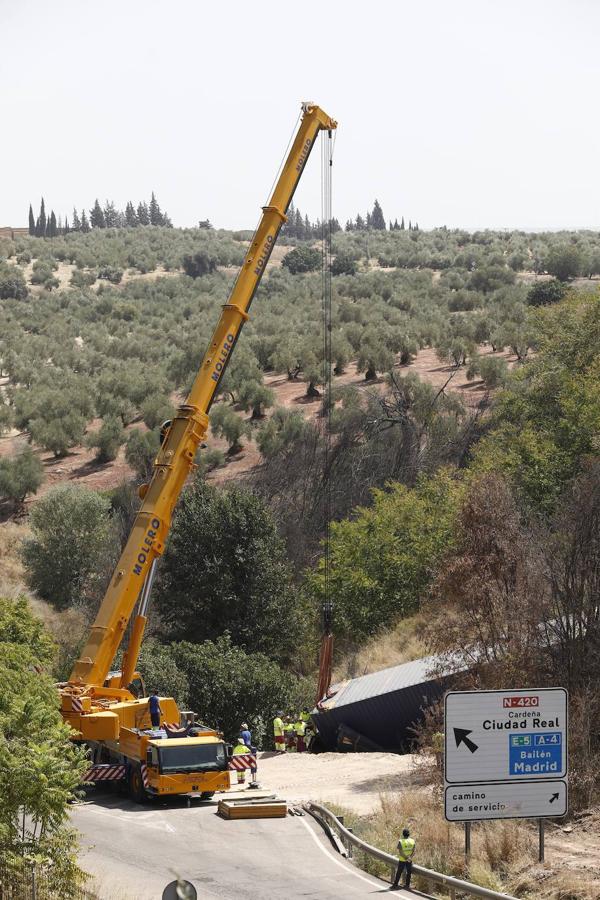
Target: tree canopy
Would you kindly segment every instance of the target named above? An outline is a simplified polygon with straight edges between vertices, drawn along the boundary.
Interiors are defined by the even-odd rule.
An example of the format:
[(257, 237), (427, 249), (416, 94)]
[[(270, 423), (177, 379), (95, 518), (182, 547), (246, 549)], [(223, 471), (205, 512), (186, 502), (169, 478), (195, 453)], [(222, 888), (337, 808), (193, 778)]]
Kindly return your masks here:
[(156, 592), (156, 603), (162, 619), (165, 633), (171, 638), (192, 640), (215, 639), (228, 632), (233, 643), (283, 661), (293, 654), (299, 626), (298, 612), (283, 543), (270, 514), (261, 500), (248, 491), (238, 488), (220, 491), (198, 478), (193, 486), (184, 492), (175, 515), (170, 537), (160, 570), (160, 586)]

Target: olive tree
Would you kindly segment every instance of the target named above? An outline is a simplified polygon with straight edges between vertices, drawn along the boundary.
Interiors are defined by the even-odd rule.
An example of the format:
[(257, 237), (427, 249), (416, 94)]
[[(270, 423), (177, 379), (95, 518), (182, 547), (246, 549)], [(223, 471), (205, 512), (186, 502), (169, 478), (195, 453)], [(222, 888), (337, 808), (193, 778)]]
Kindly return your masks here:
[(24, 544), (23, 556), (28, 584), (41, 597), (60, 609), (77, 604), (88, 605), (97, 599), (111, 570), (116, 550), (114, 532), (109, 515), (110, 501), (96, 492), (80, 486), (62, 485), (53, 488), (33, 506), (30, 515), (32, 535)]

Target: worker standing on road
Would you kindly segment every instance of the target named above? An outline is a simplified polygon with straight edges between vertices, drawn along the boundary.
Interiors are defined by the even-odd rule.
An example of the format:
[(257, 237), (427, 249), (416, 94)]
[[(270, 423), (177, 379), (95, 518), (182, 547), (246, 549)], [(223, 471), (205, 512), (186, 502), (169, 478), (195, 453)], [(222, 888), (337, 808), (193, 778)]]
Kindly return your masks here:
[(295, 726), (291, 716), (287, 715), (284, 727), (286, 742), (286, 748), (288, 752), (296, 752), (296, 743)]
[(274, 736), (275, 748), (277, 752), (284, 753), (286, 748), (285, 743), (283, 715), (283, 711), (278, 711), (276, 716), (273, 721)]
[(156, 691), (153, 691), (149, 698), (148, 703), (152, 727), (156, 728), (160, 727), (160, 719), (162, 715), (162, 711), (159, 698)]
[(240, 735), (247, 747), (252, 748), (252, 740), (250, 731), (247, 723), (242, 723), (240, 727)]
[[(251, 749), (244, 742), (242, 735), (237, 738), (237, 742), (232, 751), (232, 756), (249, 755), (251, 754)], [(237, 784), (244, 784), (246, 771), (245, 768), (237, 771)]]
[(295, 729), (296, 747), (298, 753), (305, 752), (306, 748), (305, 741), (306, 728), (306, 724), (300, 716), (295, 724)]
[(415, 840), (410, 837), (409, 829), (405, 828), (402, 833), (402, 836), (398, 843), (397, 847), (399, 855), (399, 860), (394, 881), (391, 889), (398, 889), (400, 878), (403, 871), (406, 867), (406, 881), (405, 885), (406, 889), (410, 889), (410, 885), (412, 870), (412, 861), (415, 850)]

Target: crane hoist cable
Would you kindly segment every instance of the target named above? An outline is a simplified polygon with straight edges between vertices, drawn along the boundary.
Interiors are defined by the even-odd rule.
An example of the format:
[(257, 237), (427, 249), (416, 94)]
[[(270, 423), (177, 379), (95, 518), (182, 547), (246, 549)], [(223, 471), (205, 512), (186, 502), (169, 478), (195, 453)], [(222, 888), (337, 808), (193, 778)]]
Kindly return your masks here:
[(333, 489), (331, 475), (332, 456), (331, 435), (331, 419), (333, 403), (332, 388), (332, 291), (331, 268), (332, 204), (332, 176), (334, 141), (331, 130), (321, 133), (321, 218), (322, 240), (322, 328), (323, 350), (323, 393), (322, 416), (323, 440), (323, 483), (324, 549), (323, 566), (324, 596), (322, 608), (322, 637), (319, 664), (319, 675), (316, 700), (317, 704), (327, 693), (331, 684), (333, 645), (333, 604), (331, 598), (331, 567), (330, 534), (333, 511)]

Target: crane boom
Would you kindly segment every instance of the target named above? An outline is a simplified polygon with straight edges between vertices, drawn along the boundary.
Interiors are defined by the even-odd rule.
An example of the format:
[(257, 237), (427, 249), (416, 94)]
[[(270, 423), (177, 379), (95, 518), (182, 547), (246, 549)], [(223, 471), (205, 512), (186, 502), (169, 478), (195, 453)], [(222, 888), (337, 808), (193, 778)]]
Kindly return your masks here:
[(228, 300), (223, 309), (187, 399), (174, 417), (155, 461), (152, 480), (141, 490), (143, 501), (127, 541), (112, 576), (87, 642), (71, 673), (69, 686), (102, 688), (143, 588), (142, 606), (134, 624), (123, 666), (121, 689), (123, 696), (135, 669), (145, 623), (144, 595), (148, 594), (155, 563), (164, 550), (174, 508), (194, 463), (195, 454), (207, 431), (209, 411), (251, 305), (306, 162), (319, 131), (336, 129), (337, 123), (314, 104), (306, 103), (298, 130), (267, 206), (263, 207), (262, 216)]

